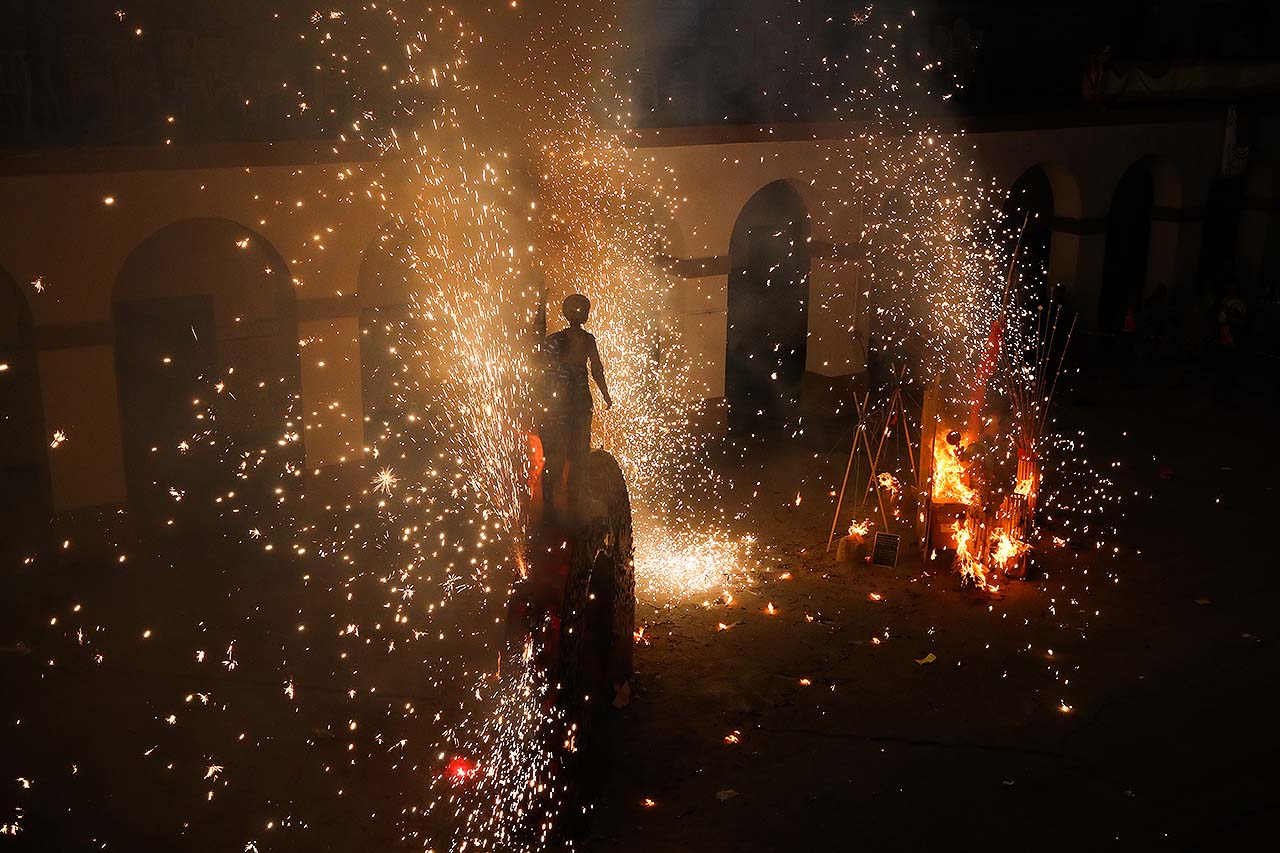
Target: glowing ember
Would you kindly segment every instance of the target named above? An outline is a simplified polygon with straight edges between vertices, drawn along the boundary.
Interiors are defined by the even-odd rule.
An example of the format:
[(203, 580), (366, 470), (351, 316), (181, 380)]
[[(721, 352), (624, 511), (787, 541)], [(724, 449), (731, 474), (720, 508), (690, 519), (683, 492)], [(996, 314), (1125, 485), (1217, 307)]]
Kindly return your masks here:
[(474, 763), (460, 756), (454, 756), (449, 762), (445, 771), (448, 778), (455, 783), (459, 783), (467, 781), (478, 773), (478, 768)]

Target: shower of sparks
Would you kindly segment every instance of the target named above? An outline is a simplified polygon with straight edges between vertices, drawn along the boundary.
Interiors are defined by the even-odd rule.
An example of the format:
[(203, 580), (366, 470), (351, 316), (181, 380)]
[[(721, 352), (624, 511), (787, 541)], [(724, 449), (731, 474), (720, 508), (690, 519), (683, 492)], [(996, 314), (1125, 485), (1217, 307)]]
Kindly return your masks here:
[[(295, 592), (333, 623), (299, 617), (273, 668), (273, 698), (300, 715), (314, 697), (302, 663), (321, 634), (353, 719), (342, 727), (318, 723), (306, 745), (321, 754), (331, 739), (343, 760), (411, 774), (398, 824), (404, 837), (431, 849), (540, 850), (558, 829), (568, 798), (557, 760), (575, 733), (547, 700), (549, 685), (533, 647), (509, 655), (500, 638), (503, 608), (528, 546), (529, 435), (535, 423), (537, 321), (542, 304), (553, 327), (564, 295), (585, 293), (616, 406), (596, 409), (592, 435), (622, 466), (634, 510), (637, 595), (660, 608), (718, 595), (726, 608), (761, 575), (762, 547), (725, 520), (723, 486), (694, 417), (705, 392), (691, 380), (691, 358), (672, 318), (678, 283), (661, 259), (674, 252), (667, 226), (682, 209), (674, 171), (630, 145), (625, 120), (624, 82), (594, 70), (572, 86), (545, 85), (542, 35), (534, 31), (506, 70), (510, 89), (535, 92), (515, 117), (486, 111), (491, 101), (469, 61), (469, 48), (482, 38), (449, 9), (392, 0), (316, 14), (306, 34), (323, 44), (325, 79), (369, 101), (334, 142), (371, 149), (376, 159), (333, 168), (338, 206), (374, 205), (386, 224), (366, 260), (383, 263), (382, 294), (360, 294), (378, 309), (361, 333), (381, 347), (368, 366), (383, 391), (366, 413), (307, 410), (283, 377), (248, 370), (201, 377), (206, 391), (190, 404), (191, 433), (171, 438), (175, 472), (216, 457), (230, 485), (211, 494), (166, 482), (157, 486), (179, 511), (202, 500), (244, 537), (243, 546), (286, 557), (301, 577)], [(919, 388), (937, 380), (947, 407), (966, 403), (964, 381), (1001, 309), (1000, 284), (1012, 241), (997, 214), (1000, 193), (983, 182), (965, 139), (924, 118), (904, 94), (896, 30), (866, 10), (856, 20), (866, 31), (866, 55), (831, 59), (822, 72), (840, 80), (842, 63), (866, 62), (871, 86), (833, 96), (831, 116), (850, 120), (847, 137), (813, 144), (816, 155), (792, 177), (829, 199), (811, 218), (839, 222), (854, 209), (860, 251), (825, 259), (837, 288), (815, 301), (815, 308), (871, 303), (882, 358), (915, 358), (906, 384)], [(1042, 512), (1063, 531), (1102, 545), (1106, 533), (1090, 522), (1112, 497), (1107, 481), (1091, 472), (1081, 437), (1048, 434), (1039, 449), (1052, 481), (1041, 494)], [(349, 448), (351, 465), (390, 462), (351, 488), (303, 464), (304, 431), (320, 420), (362, 425), (364, 444)], [(214, 639), (227, 647), (220, 667), (201, 650), (182, 650), (184, 658), (227, 679), (262, 667), (224, 626)], [(192, 783), (229, 784), (238, 763), (222, 748), (183, 768)], [(229, 713), (235, 702), (206, 692), (177, 693), (174, 707)], [(300, 357), (312, 370), (323, 368), (324, 332), (302, 340)], [(278, 404), (267, 418), (239, 398), (257, 387)], [(606, 51), (584, 44), (574, 67), (607, 68)], [(912, 488), (910, 473), (883, 473), (883, 486), (895, 496)], [(1010, 350), (1025, 346), (1025, 316), (1008, 323)], [(163, 729), (201, 726), (166, 710), (156, 717)], [(782, 625), (792, 612), (769, 603), (752, 607)], [(259, 240), (240, 235), (232, 247), (248, 256), (259, 250)], [(100, 634), (77, 633), (78, 644), (99, 656)], [(339, 223), (304, 242), (319, 254)], [(398, 662), (402, 672), (378, 677), (378, 655)], [(855, 522), (849, 534), (866, 537), (871, 523)], [(0, 826), (0, 834), (17, 834), (21, 818)], [(167, 740), (151, 749), (163, 755), (180, 750)], [(295, 287), (310, 287), (303, 270), (293, 269)], [(860, 335), (864, 317), (851, 317), (847, 331)], [(370, 606), (378, 618), (361, 620), (356, 606)], [(56, 429), (49, 446), (56, 450), (68, 437)], [(298, 94), (298, 111), (321, 101)], [(296, 211), (303, 199), (276, 200)], [(741, 623), (716, 622), (717, 633)]]
[(390, 468), (383, 468), (372, 480), (374, 491), (379, 491), (389, 496), (398, 484), (399, 479)]
[(709, 591), (740, 586), (753, 578), (758, 564), (754, 538), (750, 536), (735, 536), (689, 528), (669, 527), (655, 520), (639, 525), (636, 532), (637, 593), (641, 599), (661, 604), (690, 600)]
[(514, 655), (504, 663), (504, 674), (495, 687), (487, 688), (495, 709), (460, 736), (457, 750), (468, 756), (466, 777), (446, 771), (437, 778), (435, 785), (446, 789), (437, 793), (457, 821), (453, 836), (454, 849), (499, 849), (521, 853), (542, 850), (558, 826), (564, 799), (564, 780), (557, 778), (558, 745), (548, 741), (547, 733), (556, 729), (560, 720), (554, 710), (548, 711), (544, 698), (547, 687), (545, 677), (530, 665), (528, 654)]

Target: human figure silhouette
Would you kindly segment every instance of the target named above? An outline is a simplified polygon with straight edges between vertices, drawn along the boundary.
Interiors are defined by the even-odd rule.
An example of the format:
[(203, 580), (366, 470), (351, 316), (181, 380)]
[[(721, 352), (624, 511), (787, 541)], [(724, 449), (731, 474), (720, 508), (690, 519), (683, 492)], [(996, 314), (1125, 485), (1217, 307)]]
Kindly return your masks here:
[(563, 301), (563, 315), (570, 326), (546, 338), (549, 380), (545, 403), (546, 413), (542, 438), (546, 464), (543, 474), (543, 504), (553, 513), (557, 513), (556, 497), (567, 462), (568, 467), (566, 503), (569, 518), (576, 520), (580, 514), (585, 470), (589, 454), (593, 401), (588, 382), (588, 370), (608, 409), (612, 405), (595, 337), (582, 328), (589, 316), (591, 306), (588, 298), (580, 294), (572, 294)]

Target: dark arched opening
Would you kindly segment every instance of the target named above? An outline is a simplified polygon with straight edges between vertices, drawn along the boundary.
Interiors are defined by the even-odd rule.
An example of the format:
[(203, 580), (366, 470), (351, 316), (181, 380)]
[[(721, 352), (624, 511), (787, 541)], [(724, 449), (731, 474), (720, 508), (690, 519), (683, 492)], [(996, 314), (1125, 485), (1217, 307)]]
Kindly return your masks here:
[(1047, 275), (1050, 253), (1054, 212), (1054, 199), (1050, 181), (1043, 168), (1037, 165), (1024, 172), (1013, 185), (1003, 207), (1007, 231), (1016, 239), (1021, 234), (1018, 269), (1022, 283), (1039, 303), (1044, 304), (1047, 298)]
[(759, 190), (745, 205), (735, 225), (730, 241), (725, 391), (730, 429), (743, 434), (759, 434), (781, 427), (798, 412), (806, 356), (808, 285), (810, 267), (808, 215), (799, 193), (785, 181), (776, 181)]
[[(117, 384), (129, 500), (134, 509), (173, 511), (172, 487), (179, 490), (221, 488), (233, 477), (248, 474), (266, 459), (274, 463), (302, 462), (299, 352), (293, 287), (284, 261), (265, 239), (235, 222), (203, 218), (181, 222), (163, 228), (136, 248), (123, 265), (113, 296)], [(179, 444), (199, 445), (178, 465)], [(208, 430), (213, 449), (197, 438)]]
[(728, 422), (734, 432), (755, 433), (780, 427), (799, 410), (801, 384), (804, 380), (805, 344), (809, 329), (809, 217), (799, 193), (786, 181), (776, 181), (751, 196), (737, 219), (730, 242), (730, 273), (728, 277), (728, 321), (726, 355), (724, 362), (724, 396), (728, 405)]
[(1205, 208), (1205, 217), (1198, 274), (1198, 284), (1202, 291), (1207, 290), (1219, 296), (1235, 282), (1236, 247), (1245, 193), (1244, 175), (1230, 176), (1217, 175), (1213, 180)]
[(43, 411), (32, 319), (27, 302), (15, 281), (0, 269), (0, 484), (0, 538), (7, 544), (0, 551), (32, 545), (33, 527), (47, 524), (51, 511), (49, 483), (43, 424)]
[(1099, 305), (1098, 330), (1104, 333), (1115, 333), (1123, 329), (1126, 315), (1131, 308), (1136, 311), (1141, 300), (1146, 277), (1154, 200), (1154, 184), (1150, 164), (1145, 158), (1133, 164), (1123, 175), (1114, 192), (1107, 220), (1106, 243)]

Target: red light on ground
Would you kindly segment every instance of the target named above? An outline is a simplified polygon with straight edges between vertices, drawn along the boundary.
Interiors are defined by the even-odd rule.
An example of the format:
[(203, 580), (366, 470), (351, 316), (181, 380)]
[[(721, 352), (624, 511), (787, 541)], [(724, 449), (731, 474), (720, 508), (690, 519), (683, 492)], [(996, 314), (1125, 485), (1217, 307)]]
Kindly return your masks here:
[(463, 782), (475, 775), (478, 769), (474, 763), (460, 756), (455, 756), (449, 762), (446, 769), (446, 776), (457, 784)]

